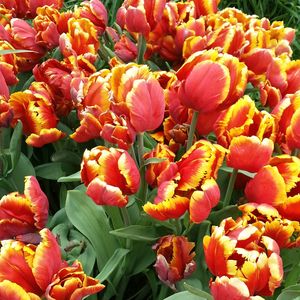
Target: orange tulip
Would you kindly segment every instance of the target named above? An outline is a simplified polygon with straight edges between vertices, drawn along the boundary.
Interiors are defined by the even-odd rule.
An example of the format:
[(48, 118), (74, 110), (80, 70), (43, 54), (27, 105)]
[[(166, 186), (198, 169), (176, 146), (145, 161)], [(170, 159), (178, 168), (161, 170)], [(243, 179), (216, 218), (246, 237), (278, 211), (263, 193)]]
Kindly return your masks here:
[(80, 262), (76, 261), (71, 265), (73, 266), (68, 266), (61, 269), (55, 274), (50, 285), (46, 288), (45, 296), (47, 300), (67, 300), (82, 299), (89, 295), (96, 294), (106, 287), (98, 282), (100, 281), (98, 280), (86, 275), (83, 270)]
[(128, 195), (136, 193), (139, 187), (140, 179), (139, 172), (135, 163), (127, 151), (114, 148), (106, 148), (101, 145), (90, 150), (85, 150), (81, 167), (81, 177), (83, 182), (87, 187), (87, 195), (91, 197), (96, 204), (117, 206), (121, 207), (126, 205), (128, 201)]
[(3, 299), (23, 300), (41, 300), (41, 298), (35, 294), (31, 293), (27, 293), (21, 286), (15, 283), (8, 280), (3, 280), (0, 284), (0, 298)]
[(29, 233), (33, 233), (44, 228), (48, 218), (48, 199), (41, 189), (38, 182), (34, 176), (27, 176), (25, 179), (25, 183), (24, 194), (20, 194), (17, 192), (11, 193), (1, 198), (0, 203), (0, 240), (7, 239), (12, 239), (19, 235), (23, 235)]
[(22, 242), (11, 240), (6, 240), (2, 241), (2, 245), (0, 253), (0, 282), (7, 280), (13, 282), (23, 288), (28, 293), (32, 293), (39, 296), (42, 296), (51, 282), (53, 277), (62, 267), (66, 266), (66, 262), (63, 262), (61, 258), (60, 248), (53, 234), (47, 229), (40, 230), (41, 242), (36, 246), (30, 244), (26, 245)]
[(182, 279), (187, 277), (193, 273), (196, 268), (196, 264), (193, 259), (195, 255), (195, 251), (192, 251), (195, 245), (194, 243), (188, 241), (187, 237), (181, 236), (174, 236), (169, 235), (160, 238), (158, 242), (152, 247), (156, 252), (157, 257), (156, 262), (154, 266), (157, 274), (160, 280), (171, 288), (175, 290), (175, 283)]
[(54, 112), (51, 101), (50, 95), (31, 92), (30, 90), (25, 90), (27, 91), (14, 93), (10, 96), (9, 103), (13, 110), (14, 116), (12, 123), (13, 127), (19, 119), (22, 121), (24, 134), (28, 135), (26, 143), (35, 147), (41, 147), (46, 144), (54, 142), (64, 137), (64, 133), (54, 127), (56, 127), (58, 120)]
[(161, 220), (166, 220), (172, 218), (177, 218), (184, 214), (189, 208), (190, 218), (191, 222), (199, 223), (207, 218), (212, 208), (219, 202), (220, 196), (220, 192), (217, 184), (214, 179), (216, 179), (218, 170), (222, 163), (225, 153), (223, 148), (219, 146), (213, 145), (208, 141), (200, 140), (195, 143), (182, 157), (177, 163), (170, 162), (166, 168), (162, 169), (160, 174), (155, 174), (159, 177), (158, 186), (158, 191), (154, 203), (148, 202), (143, 206), (145, 212), (154, 218)]
[[(257, 136), (261, 142), (265, 137), (274, 142), (277, 135), (278, 125), (276, 119), (272, 115), (265, 111), (260, 111), (256, 108), (253, 100), (248, 96), (244, 96), (226, 110), (221, 113), (215, 124), (214, 129), (217, 137), (218, 143), (224, 147), (228, 148), (234, 137), (246, 136), (248, 137)], [(271, 144), (270, 142), (265, 142), (270, 148)]]
[(251, 224), (255, 226), (261, 231), (263, 235), (267, 236), (275, 240), (280, 248), (286, 248), (297, 247), (299, 243), (300, 239), (300, 227), (299, 222), (293, 221), (286, 219), (282, 218), (277, 210), (273, 207), (267, 204), (248, 203), (238, 207), (243, 213), (242, 218), (247, 224)]
[(283, 278), (283, 267), (281, 258), (279, 255), (279, 248), (276, 242), (272, 239), (266, 236), (262, 236), (258, 229), (254, 226), (250, 225), (243, 226), (241, 221), (235, 222), (230, 218), (222, 221), (220, 227), (214, 227), (211, 237), (205, 236), (203, 241), (204, 245), (204, 251), (207, 264), (210, 271), (217, 276), (226, 276), (230, 278), (236, 278), (242, 281), (247, 285), (250, 295), (254, 295), (271, 296), (276, 288), (279, 287)]
[(287, 95), (281, 102), (279, 102), (272, 112), (278, 120), (279, 125), (279, 129), (277, 141), (281, 146), (284, 151), (288, 153), (295, 149), (300, 148), (300, 132), (299, 128), (300, 122), (300, 92), (295, 92), (297, 93), (291, 95)]
[(221, 0), (193, 0), (191, 1), (195, 3), (196, 13), (196, 14), (198, 17), (202, 15), (206, 15), (213, 14), (217, 12), (217, 7), (220, 1)]
[(250, 172), (258, 172), (263, 166), (267, 164), (270, 159), (273, 152), (274, 145), (271, 140), (266, 138), (262, 141), (256, 136), (247, 137), (243, 136), (233, 138), (229, 147), (229, 153), (227, 156), (227, 166), (237, 169), (244, 170)]
[(300, 183), (300, 159), (286, 155), (279, 155), (281, 156), (274, 157), (270, 160), (269, 165), (264, 166), (246, 186), (245, 193), (247, 199), (252, 202), (269, 204), (275, 207), (283, 217), (291, 220), (300, 221), (300, 216), (298, 208), (300, 204), (299, 181)]

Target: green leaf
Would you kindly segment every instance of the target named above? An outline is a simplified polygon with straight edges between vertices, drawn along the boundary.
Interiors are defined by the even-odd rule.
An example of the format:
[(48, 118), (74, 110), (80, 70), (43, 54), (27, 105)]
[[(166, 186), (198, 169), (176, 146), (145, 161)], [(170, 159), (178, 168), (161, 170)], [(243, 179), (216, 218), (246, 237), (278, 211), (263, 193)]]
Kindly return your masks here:
[(74, 172), (74, 165), (71, 165), (67, 163), (58, 162), (54, 162), (52, 163), (48, 163), (40, 165), (35, 168), (36, 174), (39, 177), (46, 179), (52, 180), (56, 180), (61, 177), (63, 177), (73, 172)]
[(23, 193), (24, 189), (24, 180), (25, 176), (36, 176), (34, 168), (29, 160), (21, 151), (19, 160), (12, 173), (10, 173), (7, 177), (8, 182), (13, 186), (15, 191), (17, 191), (21, 193)]
[(238, 208), (236, 205), (232, 205), (224, 207), (220, 210), (216, 211), (213, 211), (208, 218), (212, 223), (216, 225), (220, 224), (221, 221), (226, 218), (231, 217), (234, 219), (235, 219), (243, 214), (242, 213)]
[(57, 179), (59, 180), (56, 181), (61, 182), (80, 182), (81, 180), (80, 171), (77, 172), (73, 174), (68, 176), (64, 176)]
[(204, 299), (209, 300), (213, 300), (213, 297), (209, 294), (204, 291), (201, 290), (193, 286), (186, 283), (184, 283), (184, 286), (186, 290), (193, 294), (203, 298)]
[(145, 160), (144, 165), (145, 166), (151, 164), (157, 164), (162, 162), (166, 160), (166, 158), (161, 158), (151, 157), (153, 158), (149, 158)]
[(51, 160), (54, 162), (64, 162), (77, 165), (80, 165), (81, 161), (81, 157), (75, 153), (74, 152), (64, 149), (62, 150), (57, 151), (52, 155)]
[(13, 171), (17, 164), (19, 160), (21, 152), (22, 130), (23, 129), (22, 122), (19, 120), (17, 123), (17, 124), (14, 129), (11, 139), (9, 149), (11, 157), (12, 167), (11, 171)]
[(36, 51), (30, 50), (13, 49), (12, 49), (8, 50), (0, 50), (0, 55), (14, 54), (23, 53), (37, 53)]
[[(257, 174), (255, 173), (253, 173), (242, 170), (238, 170), (238, 173), (240, 173), (245, 175), (251, 178), (255, 178), (253, 177)], [(226, 166), (222, 166), (221, 165), (220, 170), (222, 170), (228, 173), (232, 173), (233, 172), (233, 168)]]
[(118, 241), (109, 233), (111, 230), (108, 219), (103, 207), (96, 205), (84, 192), (77, 190), (68, 191), (66, 202), (66, 212), (69, 219), (74, 226), (90, 241), (96, 252), (97, 262), (99, 270), (101, 270), (110, 258), (112, 253), (119, 247)]
[(152, 242), (158, 239), (159, 237), (154, 228), (150, 226), (136, 225), (132, 225), (130, 226), (110, 231), (111, 234), (116, 236), (133, 240), (139, 241), (143, 241)]
[(296, 284), (298, 285), (289, 286), (288, 288), (283, 289), (281, 293), (277, 298), (277, 300), (285, 300), (300, 299), (300, 284)]
[(48, 223), (47, 227), (51, 229), (58, 225), (58, 224), (65, 223), (69, 222), (69, 221), (66, 214), (65, 208), (62, 208), (58, 211), (57, 211), (51, 219), (52, 220)]
[(167, 300), (199, 300), (206, 300), (206, 298), (201, 297), (191, 293), (188, 291), (184, 291), (182, 292), (176, 293), (164, 299)]
[(100, 280), (100, 282), (102, 282), (106, 280), (114, 271), (115, 269), (119, 267), (124, 257), (128, 254), (129, 250), (127, 249), (120, 248), (116, 249), (112, 256), (110, 258), (102, 269), (100, 273), (96, 278)]

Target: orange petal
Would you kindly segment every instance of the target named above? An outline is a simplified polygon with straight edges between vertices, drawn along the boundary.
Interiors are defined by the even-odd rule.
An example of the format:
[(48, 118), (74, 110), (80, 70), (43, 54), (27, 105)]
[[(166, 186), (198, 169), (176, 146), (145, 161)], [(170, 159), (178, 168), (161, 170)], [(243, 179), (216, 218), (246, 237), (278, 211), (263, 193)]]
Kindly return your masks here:
[(37, 283), (43, 292), (47, 287), (51, 282), (54, 275), (58, 272), (60, 268), (64, 265), (61, 256), (61, 251), (56, 239), (49, 229), (46, 228), (40, 231), (40, 235), (42, 239), (41, 243), (37, 246), (34, 257), (32, 263), (32, 272), (34, 276)]
[(287, 197), (286, 194), (286, 186), (282, 177), (278, 171), (277, 168), (269, 166), (265, 166), (257, 173), (253, 179), (249, 181), (246, 187), (245, 192), (246, 197), (250, 202), (263, 203), (269, 204), (276, 207), (281, 204), (286, 202)]
[[(209, 112), (214, 110), (225, 100), (228, 95), (230, 86), (230, 74), (228, 68), (221, 64), (215, 62), (209, 61), (201, 62), (194, 67), (186, 79), (182, 84), (179, 91), (180, 99), (181, 103), (187, 107), (195, 110), (201, 112)], [(199, 77), (201, 79), (199, 82)]]
[(259, 171), (263, 166), (267, 164), (271, 157), (273, 151), (274, 145), (272, 141), (268, 139), (261, 141), (258, 137), (254, 136), (249, 137), (243, 136), (234, 137), (230, 143), (229, 152), (227, 156), (227, 166), (237, 169), (243, 170), (254, 173)]
[(38, 133), (40, 134), (33, 134), (35, 133), (30, 134), (26, 140), (26, 143), (31, 146), (36, 147), (41, 147), (45, 145), (46, 144), (52, 143), (57, 141), (65, 136), (65, 133), (62, 132), (56, 128), (52, 128), (48, 129), (43, 129)]
[(110, 185), (96, 177), (96, 178), (91, 181), (87, 188), (87, 194), (96, 204), (101, 205), (105, 205), (123, 207), (128, 203), (128, 197), (122, 193), (122, 192), (119, 187), (114, 186)]
[(5, 281), (0, 282), (0, 299), (7, 300), (37, 300), (41, 298), (33, 294), (28, 293), (19, 285), (15, 283), (8, 280), (3, 280)]
[(217, 205), (219, 201), (220, 197), (220, 191), (218, 186), (214, 179), (207, 179), (201, 187), (202, 191), (194, 191), (191, 197), (189, 206), (190, 220), (195, 223), (200, 223), (206, 219), (210, 215), (211, 209)]
[(32, 176), (26, 176), (25, 179), (24, 195), (31, 201), (31, 205), (33, 213), (34, 213), (35, 225), (37, 229), (43, 229), (47, 223), (49, 206), (47, 197), (43, 192), (41, 189), (39, 184), (36, 178)]

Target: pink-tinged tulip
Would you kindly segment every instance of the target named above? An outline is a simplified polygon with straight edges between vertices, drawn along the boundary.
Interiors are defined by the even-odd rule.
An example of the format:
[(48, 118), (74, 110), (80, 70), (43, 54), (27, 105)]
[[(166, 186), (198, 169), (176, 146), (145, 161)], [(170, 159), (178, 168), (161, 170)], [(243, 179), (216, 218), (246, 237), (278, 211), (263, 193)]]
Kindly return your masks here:
[(226, 276), (221, 276), (223, 277), (216, 277), (215, 281), (211, 282), (210, 285), (211, 293), (214, 299), (215, 300), (221, 300), (229, 298), (231, 299), (242, 300), (263, 300), (263, 298), (259, 296), (250, 296), (250, 294), (249, 290), (247, 286), (243, 281), (239, 279), (234, 277), (230, 278)]
[(0, 240), (7, 239), (12, 239), (19, 235), (25, 235), (28, 233), (33, 233), (44, 228), (48, 218), (48, 199), (41, 189), (38, 182), (34, 176), (27, 176), (25, 179), (25, 183), (24, 194), (20, 194), (17, 192), (11, 193), (1, 198), (0, 203)]
[[(3, 76), (5, 81), (3, 83), (3, 79), (0, 79), (1, 80), (0, 89), (5, 89), (1, 87), (13, 85), (17, 83), (18, 81), (17, 75), (18, 71), (17, 62), (17, 58), (16, 54), (12, 53), (3, 55), (0, 56), (0, 73), (2, 73), (0, 76)], [(13, 46), (5, 40), (1, 40), (3, 41), (0, 41), (0, 51), (3, 50), (15, 50)], [(0, 95), (4, 93), (0, 91)], [(8, 98), (6, 94), (7, 100)]]
[(135, 59), (136, 59), (138, 53), (137, 49), (137, 45), (129, 39), (126, 35), (122, 35), (119, 40), (115, 43), (114, 48), (116, 54), (120, 59), (126, 63), (134, 60)]
[(147, 80), (136, 80), (133, 84), (132, 90), (128, 93), (126, 100), (129, 109), (130, 121), (132, 125), (136, 132), (142, 132), (154, 130), (158, 128), (162, 123), (164, 117), (165, 105), (163, 90), (159, 84), (157, 80), (151, 78)]
[(12, 38), (10, 42), (15, 49), (28, 50), (31, 52), (25, 53), (19, 53), (17, 57), (17, 64), (21, 72), (22, 71), (27, 71), (32, 70), (33, 66), (38, 63), (39, 60), (45, 55), (46, 49), (41, 45), (36, 43), (36, 37), (37, 33), (35, 29), (32, 27), (24, 20), (14, 18), (11, 21), (11, 36)]
[(245, 192), (246, 197), (249, 201), (257, 203), (266, 203), (275, 207), (283, 217), (291, 220), (300, 221), (299, 207), (300, 203), (300, 194), (299, 190), (300, 178), (300, 160), (299, 158), (287, 155), (279, 155), (281, 156), (274, 157), (270, 160), (269, 165), (264, 166), (255, 176), (252, 180), (249, 181), (246, 187)]
[(140, 33), (147, 37), (150, 31), (154, 29), (159, 21), (161, 20), (166, 3), (166, 0), (157, 0), (153, 1), (145, 0), (137, 0), (139, 1), (131, 0), (126, 0), (119, 9), (117, 13), (117, 22), (121, 27), (125, 27), (129, 32), (136, 33)]
[(160, 280), (171, 288), (175, 290), (175, 283), (186, 277), (190, 275), (195, 271), (196, 267), (196, 263), (193, 259), (196, 253), (193, 250), (195, 243), (189, 242), (187, 238), (183, 236), (177, 236), (171, 235), (160, 238), (159, 241), (152, 247), (156, 251), (157, 257), (156, 262), (154, 266), (157, 274)]
[(6, 99), (10, 98), (9, 97), (9, 89), (6, 82), (1, 70), (0, 71), (0, 97)]
[(9, 105), (12, 107), (14, 116), (12, 124), (14, 126), (18, 120), (22, 120), (24, 134), (28, 135), (26, 143), (35, 147), (41, 147), (46, 144), (54, 142), (64, 137), (65, 134), (56, 128), (58, 121), (57, 117), (54, 112), (51, 99), (49, 94), (42, 94), (36, 93), (26, 90), (27, 91), (14, 93), (10, 96)]
[(72, 266), (68, 266), (61, 269), (55, 274), (50, 285), (46, 288), (45, 296), (47, 300), (68, 300), (83, 299), (88, 296), (99, 292), (106, 287), (101, 284), (98, 280), (86, 275), (83, 270), (80, 262), (75, 261)]
[(106, 8), (100, 0), (91, 0), (89, 1), (85, 1), (81, 2), (79, 7), (76, 8), (74, 13), (76, 18), (85, 18), (90, 20), (96, 27), (98, 34), (100, 35), (104, 32), (107, 25), (108, 19)]
[(274, 144), (270, 139), (265, 139), (264, 138), (262, 142), (258, 137), (254, 136), (248, 137), (242, 136), (234, 137), (231, 142), (229, 148), (229, 153), (227, 156), (227, 166), (237, 169), (243, 170), (254, 173), (259, 171), (263, 166), (267, 164), (271, 157), (273, 152)]
[(96, 204), (117, 206), (121, 207), (126, 205), (128, 201), (128, 195), (136, 193), (139, 187), (140, 177), (136, 164), (127, 151), (121, 149), (109, 148), (99, 146), (89, 150), (85, 150), (81, 167), (81, 177), (83, 182), (87, 187), (87, 195), (91, 197)]
[[(244, 63), (240, 62), (237, 58), (233, 57), (229, 54), (219, 55), (216, 50), (210, 50), (197, 52), (190, 56), (178, 71), (177, 76), (180, 82), (178, 94), (181, 102), (183, 105), (196, 111), (204, 113), (227, 108), (238, 100), (243, 94), (246, 87), (247, 79), (247, 68)], [(212, 88), (207, 88), (209, 86)]]
[(11, 240), (6, 240), (2, 241), (2, 246), (0, 252), (0, 282), (7, 280), (15, 283), (24, 289), (27, 293), (31, 293), (42, 296), (51, 282), (52, 282), (53, 276), (62, 268), (66, 266), (66, 262), (62, 262), (60, 248), (53, 234), (48, 229), (44, 229), (40, 231), (41, 242), (37, 246), (29, 244), (26, 245), (22, 242)]

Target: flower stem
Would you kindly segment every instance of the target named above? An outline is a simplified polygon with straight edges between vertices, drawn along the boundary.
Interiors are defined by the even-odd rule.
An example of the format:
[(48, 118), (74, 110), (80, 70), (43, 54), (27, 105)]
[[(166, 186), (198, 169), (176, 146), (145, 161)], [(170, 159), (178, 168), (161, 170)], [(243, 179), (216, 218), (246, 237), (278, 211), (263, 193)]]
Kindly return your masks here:
[(186, 150), (190, 150), (188, 149), (192, 146), (193, 142), (194, 135), (198, 119), (199, 113), (198, 111), (193, 111), (192, 121), (191, 122), (188, 134), (188, 138)]
[(145, 203), (147, 196), (147, 184), (145, 179), (145, 175), (144, 156), (144, 144), (143, 133), (139, 133), (137, 134), (138, 150), (139, 161), (140, 171), (140, 175), (141, 179), (140, 188), (138, 193), (138, 197), (142, 200), (143, 203)]
[(138, 39), (138, 50), (137, 63), (139, 64), (143, 64), (144, 62), (144, 56), (146, 49), (146, 42), (144, 36), (141, 34), (139, 34)]
[(234, 186), (238, 172), (238, 169), (233, 169), (233, 171), (230, 177), (227, 189), (223, 203), (223, 207), (229, 206), (231, 198), (234, 187)]

